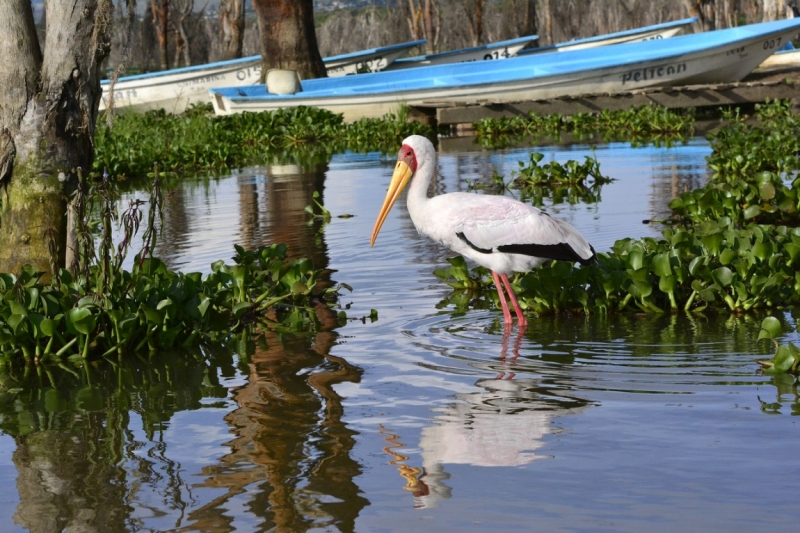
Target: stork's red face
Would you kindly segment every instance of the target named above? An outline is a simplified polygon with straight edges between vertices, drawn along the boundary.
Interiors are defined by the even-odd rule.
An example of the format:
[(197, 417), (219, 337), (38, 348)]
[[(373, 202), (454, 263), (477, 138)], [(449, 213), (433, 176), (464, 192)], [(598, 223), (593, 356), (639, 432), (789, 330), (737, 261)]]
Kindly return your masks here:
[(382, 226), (390, 210), (417, 169), (417, 161), (415, 152), (409, 145), (403, 144), (399, 152), (398, 158), (383, 205), (380, 211), (373, 230), (370, 243), (372, 247)]
[(408, 165), (410, 169), (412, 174), (416, 172), (417, 166), (416, 156), (414, 150), (410, 147), (404, 143), (401, 148), (398, 155), (398, 163), (403, 162)]

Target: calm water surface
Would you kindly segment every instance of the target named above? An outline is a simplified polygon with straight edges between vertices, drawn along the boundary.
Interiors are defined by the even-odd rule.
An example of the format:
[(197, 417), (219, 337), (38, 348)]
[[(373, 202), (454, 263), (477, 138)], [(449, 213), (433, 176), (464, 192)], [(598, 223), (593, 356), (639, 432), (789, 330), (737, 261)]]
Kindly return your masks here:
[[(451, 291), (431, 273), (452, 254), (418, 236), (402, 204), (394, 209), (373, 249), (368, 238), (393, 167), (393, 158), (346, 153), (319, 167), (302, 169), (291, 165), (242, 169), (229, 177), (186, 183), (171, 197), (159, 253), (174, 269), (208, 272), (211, 261), (231, 257), (234, 243), (249, 247), (281, 241), (355, 289), (341, 298), (353, 320), (378, 309), (379, 321), (354, 320), (339, 328), (334, 316), (320, 312), (325, 331), (314, 335), (266, 335), (254, 343), (239, 343), (197, 362), (165, 357), (119, 369), (98, 369), (91, 388), (48, 390), (34, 398), (6, 393), (0, 404), (0, 531), (388, 531), (794, 531), (798, 472), (795, 449), (800, 402), (792, 380), (758, 375), (755, 360), (770, 348), (755, 342), (761, 319), (670, 316), (568, 317), (532, 319), (526, 331), (503, 332), (499, 311), (477, 310), (456, 316), (441, 302)], [(547, 211), (576, 225), (599, 252), (619, 238), (660, 234), (640, 221), (667, 215), (666, 203), (677, 193), (705, 182), (708, 145), (700, 139), (680, 147), (632, 149), (624, 144), (601, 144), (594, 151), (604, 173), (618, 179), (602, 189), (602, 201), (594, 205), (546, 204)], [(486, 182), (494, 170), (508, 177), (529, 150), (483, 151), (451, 141), (442, 143), (436, 193), (466, 190), (468, 182)], [(304, 209), (317, 189), (334, 217), (329, 225), (309, 224)], [(582, 159), (592, 152), (588, 146), (538, 148), (551, 160)]]

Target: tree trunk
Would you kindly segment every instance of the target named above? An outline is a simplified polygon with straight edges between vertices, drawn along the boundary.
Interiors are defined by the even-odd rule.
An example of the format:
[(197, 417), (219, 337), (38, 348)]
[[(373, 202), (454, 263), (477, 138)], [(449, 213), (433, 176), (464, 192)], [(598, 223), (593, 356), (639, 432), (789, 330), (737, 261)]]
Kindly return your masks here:
[(554, 44), (553, 38), (552, 25), (552, 13), (551, 9), (550, 0), (542, 0), (542, 12), (544, 32), (544, 39), (541, 45), (547, 45)]
[[(408, 24), (412, 40), (421, 40), (423, 33), (421, 26), (422, 9), (416, 5), (415, 0), (409, 0), (409, 11)], [(425, 50), (428, 50), (426, 46)]]
[(179, 66), (182, 60), (184, 66), (191, 66), (190, 48), (190, 41), (186, 31), (186, 21), (193, 11), (194, 7), (194, 0), (175, 0), (173, 4), (173, 22), (175, 34), (175, 60), (174, 65)]
[(253, 6), (258, 17), (262, 48), (263, 64), (262, 79), (269, 69), (278, 68), (296, 70), (301, 79), (326, 77), (326, 70), (318, 49), (313, 14), (313, 0), (253, 0)]
[(424, 20), (424, 31), (425, 37), (428, 41), (427, 46), (431, 52), (437, 52), (438, 50), (436, 46), (436, 40), (434, 36), (433, 11), (432, 0), (425, 0), (423, 22)]
[(218, 13), (219, 32), (221, 47), (221, 60), (227, 60), (241, 58), (243, 53), (243, 42), (245, 27), (244, 4), (244, 0), (221, 0)]
[(170, 0), (152, 0), (152, 6), (153, 20), (160, 49), (161, 71), (169, 69), (168, 46), (168, 26), (169, 4)]
[(78, 167), (88, 172), (93, 158), (92, 141), (100, 96), (101, 62), (109, 52), (108, 35), (113, 9), (112, 0), (47, 0), (46, 5), (48, 26), (43, 56), (37, 37), (30, 0), (7, 0), (0, 4), (0, 77), (0, 170), (0, 272), (17, 272), (22, 265), (29, 264), (46, 272), (54, 260), (63, 265), (66, 243), (66, 197), (74, 189)]
[[(523, 0), (523, 4), (519, 11), (522, 11), (523, 15), (518, 21), (517, 28), (517, 36), (519, 37), (531, 35), (535, 35), (537, 32), (537, 23), (536, 0)], [(517, 13), (517, 8), (514, 2), (512, 2), (513, 11)]]

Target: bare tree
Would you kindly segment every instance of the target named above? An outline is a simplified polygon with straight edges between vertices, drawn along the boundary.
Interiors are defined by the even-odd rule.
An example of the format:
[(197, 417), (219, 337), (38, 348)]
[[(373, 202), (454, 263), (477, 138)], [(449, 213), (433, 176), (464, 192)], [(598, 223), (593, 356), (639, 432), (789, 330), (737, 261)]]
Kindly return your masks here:
[(482, 0), (473, 0), (464, 3), (464, 8), (467, 13), (467, 17), (469, 24), (470, 35), (473, 47), (480, 45), (483, 39), (483, 4)]
[(179, 65), (182, 59), (184, 66), (191, 65), (189, 45), (189, 39), (186, 29), (186, 20), (192, 13), (194, 9), (194, 0), (173, 0), (173, 10), (172, 24), (175, 30), (175, 66)]
[(542, 16), (543, 20), (544, 36), (543, 44), (549, 45), (554, 43), (552, 28), (552, 20), (553, 16), (551, 8), (550, 0), (541, 0)]
[(47, 24), (44, 53), (37, 37), (30, 0), (6, 0), (0, 4), (0, 81), (0, 174), (2, 194), (0, 217), (0, 272), (17, 272), (24, 263), (48, 271), (52, 258), (63, 264), (66, 246), (67, 196), (75, 187), (78, 167), (88, 171), (93, 159), (93, 137), (100, 95), (101, 62), (108, 55), (110, 26), (113, 10), (112, 0), (46, 0)]
[(509, 4), (510, 14), (506, 13), (504, 17), (513, 29), (515, 36), (519, 37), (536, 34), (538, 30), (537, 19), (536, 0), (510, 0)]
[(253, 6), (258, 16), (262, 47), (263, 66), (262, 77), (272, 68), (282, 68), (296, 70), (301, 79), (326, 77), (326, 70), (318, 49), (314, 21), (312, 0), (253, 0)]
[(441, 27), (441, 14), (438, 0), (409, 0), (408, 4), (409, 8), (408, 23), (413, 40), (426, 39), (425, 53), (432, 53), (438, 51), (439, 38)]
[(244, 0), (221, 0), (218, 12), (219, 33), (221, 44), (221, 55), (220, 59), (225, 60), (234, 59), (242, 57), (245, 26), (245, 4)]
[(170, 0), (151, 0), (153, 20), (160, 49), (161, 70), (167, 70), (169, 67), (168, 46), (169, 10)]

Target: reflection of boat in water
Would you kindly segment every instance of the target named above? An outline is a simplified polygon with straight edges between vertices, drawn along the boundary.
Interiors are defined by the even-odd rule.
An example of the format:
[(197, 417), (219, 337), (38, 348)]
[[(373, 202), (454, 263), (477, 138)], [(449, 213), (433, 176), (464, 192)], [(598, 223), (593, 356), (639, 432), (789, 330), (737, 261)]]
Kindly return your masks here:
[[(546, 436), (561, 431), (554, 423), (559, 416), (580, 413), (592, 404), (586, 400), (544, 388), (538, 380), (533, 378), (513, 379), (492, 378), (479, 380), (476, 384), (482, 391), (456, 394), (457, 402), (438, 410), (434, 422), (422, 430), (420, 442), (422, 469), (413, 469), (406, 465), (398, 465), (401, 474), (406, 480), (406, 486), (414, 495), (416, 507), (433, 507), (440, 500), (449, 498), (452, 490), (445, 482), (450, 477), (445, 465), (452, 464), (492, 467), (513, 467), (528, 464), (538, 459), (551, 457), (543, 453)], [(409, 479), (409, 472), (419, 473), (415, 482)], [(397, 461), (397, 452), (389, 452)], [(386, 439), (396, 447), (399, 443)]]

